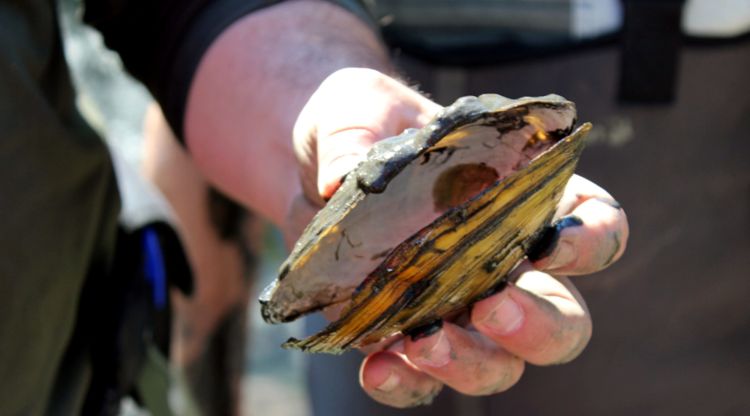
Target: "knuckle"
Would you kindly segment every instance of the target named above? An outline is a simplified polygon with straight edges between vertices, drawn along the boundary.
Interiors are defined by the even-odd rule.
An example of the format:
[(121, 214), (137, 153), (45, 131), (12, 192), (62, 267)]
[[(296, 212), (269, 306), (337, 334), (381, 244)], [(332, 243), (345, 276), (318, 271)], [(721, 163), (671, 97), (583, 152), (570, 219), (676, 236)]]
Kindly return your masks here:
[(513, 357), (514, 359), (507, 363), (504, 367), (502, 371), (497, 371), (481, 380), (462, 393), (474, 396), (485, 396), (500, 393), (506, 391), (519, 382), (524, 370), (524, 361), (517, 357)]
[(336, 70), (326, 77), (321, 85), (346, 85), (350, 84), (359, 86), (376, 84), (382, 82), (385, 75), (376, 70), (368, 68), (351, 67), (347, 67)]

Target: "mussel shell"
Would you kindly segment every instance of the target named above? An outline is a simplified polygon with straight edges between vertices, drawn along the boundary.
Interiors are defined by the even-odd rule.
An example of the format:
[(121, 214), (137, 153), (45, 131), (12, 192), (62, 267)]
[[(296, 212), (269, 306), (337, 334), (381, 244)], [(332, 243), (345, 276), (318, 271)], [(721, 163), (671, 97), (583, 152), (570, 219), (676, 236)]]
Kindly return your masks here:
[(580, 154), (582, 130), (566, 139), (575, 124), (574, 104), (558, 96), (511, 100), (495, 95), (461, 98), (422, 129), (409, 131), (375, 145), (364, 162), (351, 172), (328, 204), (314, 217), (282, 267), (279, 278), (265, 292), (261, 300), (264, 319), (270, 322), (288, 321), (303, 314), (349, 298), (355, 288), (359, 287), (347, 312), (319, 336), (289, 345), (316, 351), (339, 352), (346, 348), (374, 342), (386, 335), (428, 322), (469, 303), (501, 281), (523, 255), (536, 234), (548, 221)]

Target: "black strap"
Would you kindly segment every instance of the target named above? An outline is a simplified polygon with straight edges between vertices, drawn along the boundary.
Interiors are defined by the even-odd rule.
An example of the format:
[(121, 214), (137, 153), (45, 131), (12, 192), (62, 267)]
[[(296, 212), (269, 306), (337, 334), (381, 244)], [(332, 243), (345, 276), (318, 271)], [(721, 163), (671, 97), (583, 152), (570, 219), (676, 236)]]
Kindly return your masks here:
[(190, 294), (192, 290), (192, 276), (177, 236), (171, 227), (163, 223), (154, 223), (132, 232), (120, 229), (118, 233), (117, 248), (109, 276), (94, 276), (86, 281), (82, 295), (77, 327), (82, 342), (86, 342), (91, 366), (91, 380), (82, 411), (84, 415), (118, 415), (121, 397), (131, 395), (139, 402), (138, 393), (145, 393), (134, 389), (149, 359), (150, 349), (160, 352), (162, 356), (168, 357), (171, 328), (171, 313), (168, 290), (172, 286), (181, 289), (183, 293)]
[(674, 100), (678, 76), (678, 68), (681, 43), (681, 13), (684, 0), (624, 0), (625, 20), (622, 34), (623, 38), (622, 46), (619, 96), (622, 101), (646, 103), (668, 103)]

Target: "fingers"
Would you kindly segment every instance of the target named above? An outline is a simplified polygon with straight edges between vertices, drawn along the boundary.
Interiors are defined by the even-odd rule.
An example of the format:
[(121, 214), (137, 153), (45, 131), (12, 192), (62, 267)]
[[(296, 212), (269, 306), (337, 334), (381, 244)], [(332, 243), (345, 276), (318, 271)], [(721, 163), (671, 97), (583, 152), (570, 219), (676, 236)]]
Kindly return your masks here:
[(317, 191), (324, 200), (329, 199), (338, 188), (344, 176), (356, 167), (358, 163), (365, 159), (367, 153), (372, 144), (378, 140), (377, 134), (363, 127), (340, 130), (328, 135), (318, 138), (318, 166)]
[(505, 391), (517, 382), (523, 373), (524, 365), (523, 360), (505, 350), (480, 334), (446, 322), (442, 329), (428, 336), (414, 340), (406, 338), (405, 343), (405, 352), (410, 361), (421, 370), (459, 392), (470, 395), (486, 395)]
[(508, 285), (502, 292), (474, 304), (471, 315), (471, 321), (478, 331), (504, 349), (530, 363), (538, 365), (548, 365), (568, 362), (580, 354), (591, 337), (592, 326), (590, 316), (581, 296), (567, 278), (555, 278), (545, 273), (531, 269), (527, 263), (520, 273), (520, 277), (515, 284)]
[(335, 72), (326, 78), (312, 96), (300, 114), (294, 128), (294, 142), (296, 154), (302, 168), (302, 180), (306, 195), (318, 204), (330, 197), (340, 184), (342, 177), (357, 165), (365, 156), (372, 144), (379, 140), (399, 134), (405, 129), (411, 127), (420, 127), (428, 122), (441, 107), (392, 77), (370, 69), (358, 68), (346, 68)]
[(625, 249), (629, 233), (628, 221), (624, 211), (616, 201), (605, 191), (591, 182), (579, 176), (574, 176), (569, 182), (558, 211), (561, 216), (543, 236), (538, 244), (529, 253), (529, 258), (533, 261), (536, 268), (558, 275), (576, 275), (593, 273), (609, 266), (622, 256)]
[(360, 372), (360, 383), (365, 392), (378, 402), (395, 407), (402, 408), (412, 407), (430, 403), (442, 388), (442, 383), (417, 369), (406, 361), (402, 355), (392, 351), (381, 351), (368, 356), (363, 363)]
[(293, 199), (288, 211), (285, 216), (285, 226), (281, 229), (286, 247), (291, 249), (308, 224), (312, 219), (319, 209), (319, 207), (311, 202), (308, 198), (301, 194), (297, 194)]
[(516, 283), (508, 286), (501, 292), (474, 304), (468, 329), (446, 321), (439, 330), (421, 338), (406, 338), (390, 347), (389, 351), (372, 354), (365, 362), (361, 370), (362, 385), (369, 394), (382, 403), (400, 407), (422, 404), (438, 391), (440, 385), (444, 384), (462, 393), (470, 395), (486, 395), (502, 392), (513, 386), (521, 378), (526, 362), (538, 365), (548, 365), (568, 362), (580, 354), (590, 339), (592, 327), (590, 317), (582, 298), (567, 278), (556, 278), (536, 270), (527, 262), (520, 266)]
[(376, 73), (370, 73), (366, 77), (377, 77), (368, 81), (374, 84), (372, 90), (378, 92), (371, 95), (366, 108), (362, 108), (360, 97), (353, 97), (350, 102), (337, 96), (338, 105), (347, 107), (333, 117), (319, 120), (317, 128), (318, 182), (318, 191), (324, 199), (330, 198), (340, 184), (341, 178), (363, 160), (372, 145), (377, 141), (400, 134), (406, 128), (422, 126), (428, 122), (440, 107), (405, 85), (389, 77)]

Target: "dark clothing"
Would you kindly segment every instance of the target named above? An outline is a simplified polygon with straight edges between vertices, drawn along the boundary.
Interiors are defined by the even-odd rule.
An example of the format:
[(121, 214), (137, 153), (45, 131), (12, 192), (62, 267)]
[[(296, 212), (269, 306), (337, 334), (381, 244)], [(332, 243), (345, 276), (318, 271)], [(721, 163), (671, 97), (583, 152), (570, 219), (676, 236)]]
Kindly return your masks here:
[(0, 247), (3, 251), (0, 266), (0, 376), (4, 383), (0, 391), (0, 415), (70, 414), (80, 407), (90, 372), (86, 355), (86, 345), (71, 346), (81, 290), (86, 278), (107, 275), (115, 244), (119, 200), (115, 180), (106, 147), (97, 136), (81, 119), (75, 109), (74, 96), (63, 56), (55, 9), (51, 1), (0, 2), (0, 173)]
[[(580, 357), (568, 364), (547, 368), (528, 366), (520, 382), (507, 392), (487, 398), (463, 397), (446, 389), (431, 407), (397, 411), (370, 401), (351, 380), (356, 376), (362, 354), (355, 353), (342, 357), (311, 356), (311, 390), (316, 415), (528, 415), (750, 415), (750, 305), (746, 299), (750, 289), (750, 161), (750, 141), (746, 140), (750, 124), (750, 38), (707, 44), (690, 43), (682, 48), (675, 99), (672, 104), (623, 104), (618, 101), (620, 54), (619, 44), (464, 71), (464, 89), (457, 94), (496, 92), (512, 97), (558, 93), (576, 102), (580, 120), (593, 122), (592, 143), (584, 150), (578, 172), (609, 190), (625, 208), (632, 231), (625, 256), (609, 269), (592, 276), (573, 279), (589, 305), (594, 323), (593, 340)], [(427, 92), (434, 92), (435, 69), (408, 60), (404, 64)]]
[[(99, 379), (92, 366), (92, 352), (112, 328), (90, 326), (102, 311), (91, 304), (111, 309), (123, 298), (111, 299), (107, 296), (127, 296), (115, 289), (128, 286), (113, 278), (112, 261), (123, 240), (118, 238), (117, 222), (120, 203), (111, 161), (106, 146), (79, 116), (62, 46), (54, 0), (4, 1), (0, 1), (0, 213), (0, 247), (3, 259), (0, 268), (0, 415), (78, 414), (82, 411), (92, 378)], [(205, 50), (223, 29), (240, 17), (273, 1), (156, 1), (86, 1), (86, 19), (103, 31), (106, 43), (120, 53), (127, 68), (148, 87), (164, 107), (175, 130), (181, 132), (182, 114), (191, 78)], [(346, 8), (357, 10), (356, 2), (343, 0)], [(110, 361), (127, 360), (126, 356), (111, 356)], [(84, 286), (92, 297), (83, 299)]]
[[(120, 54), (128, 71), (145, 84), (160, 103), (166, 118), (178, 138), (182, 139), (184, 109), (191, 80), (203, 54), (220, 33), (233, 22), (255, 10), (282, 2), (279, 0), (170, 0), (153, 1), (147, 0), (112, 0), (106, 1), (86, 0), (85, 21), (100, 30), (108, 46)], [(371, 22), (363, 7), (355, 0), (331, 0), (366, 21)]]

